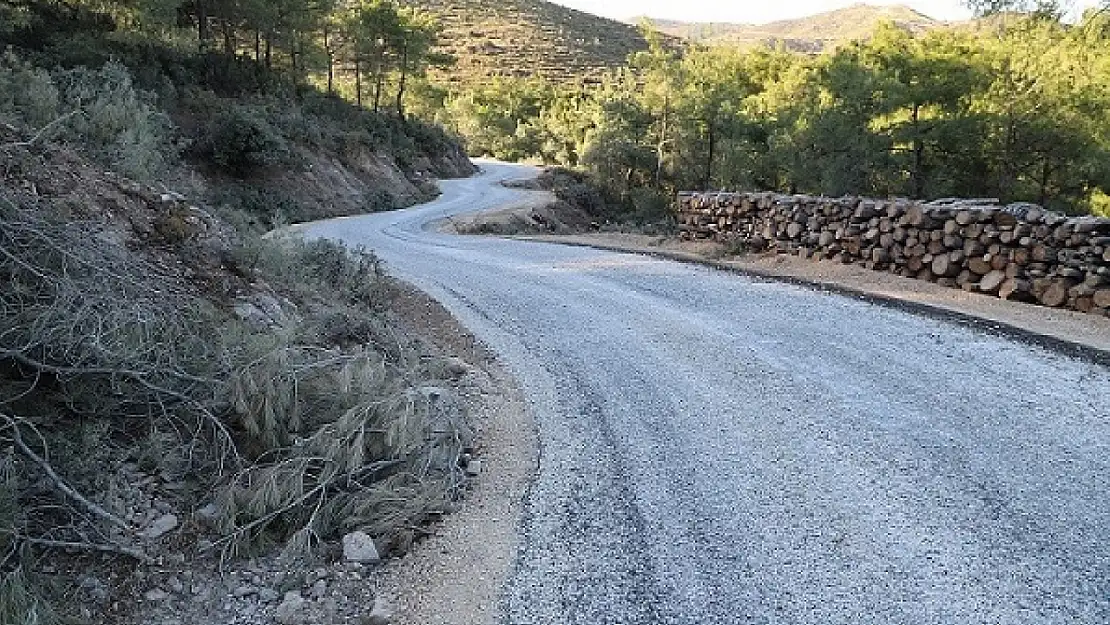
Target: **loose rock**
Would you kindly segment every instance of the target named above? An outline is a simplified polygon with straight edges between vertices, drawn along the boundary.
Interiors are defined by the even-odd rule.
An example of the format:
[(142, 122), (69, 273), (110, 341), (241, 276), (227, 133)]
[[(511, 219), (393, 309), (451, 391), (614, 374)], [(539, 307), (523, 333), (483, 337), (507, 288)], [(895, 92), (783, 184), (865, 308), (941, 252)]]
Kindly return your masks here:
[(177, 516), (173, 514), (165, 514), (152, 522), (142, 534), (143, 537), (149, 540), (156, 540), (177, 528), (179, 523)]
[(299, 625), (304, 621), (307, 601), (296, 591), (290, 591), (285, 594), (282, 603), (274, 610), (274, 617), (277, 622), (282, 625)]
[(368, 563), (375, 563), (380, 561), (380, 556), (376, 546), (370, 536), (363, 532), (351, 532), (342, 538), (344, 558), (349, 562)]

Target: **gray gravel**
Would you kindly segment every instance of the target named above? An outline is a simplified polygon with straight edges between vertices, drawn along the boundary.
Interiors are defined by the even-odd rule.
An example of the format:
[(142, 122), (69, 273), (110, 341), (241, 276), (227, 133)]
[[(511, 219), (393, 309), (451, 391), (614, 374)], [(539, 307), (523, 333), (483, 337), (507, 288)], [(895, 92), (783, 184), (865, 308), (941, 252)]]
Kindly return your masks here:
[(491, 184), (502, 178), (527, 176), (529, 168), (486, 163), (482, 177), (444, 183), (444, 198), (424, 208), (313, 224), (305, 232), (372, 247), (399, 275), (431, 293), (498, 353), (523, 385), (538, 423), (543, 455), (525, 506), (519, 561), (505, 586), (503, 622), (514, 624), (766, 623), (833, 624), (1110, 624), (1110, 370), (947, 322), (790, 286), (649, 258), (539, 243), (437, 234), (424, 225), (446, 215), (498, 207), (522, 193)]

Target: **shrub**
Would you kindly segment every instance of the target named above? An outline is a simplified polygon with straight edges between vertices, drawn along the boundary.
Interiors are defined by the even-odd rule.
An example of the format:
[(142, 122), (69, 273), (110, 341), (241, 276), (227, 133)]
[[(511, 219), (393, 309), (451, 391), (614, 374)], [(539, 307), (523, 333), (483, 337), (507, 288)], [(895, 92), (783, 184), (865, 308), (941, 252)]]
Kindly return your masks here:
[(260, 115), (243, 106), (233, 105), (218, 113), (201, 141), (201, 153), (213, 164), (225, 170), (234, 177), (244, 178), (261, 168), (280, 165), (288, 160), (289, 148), (284, 138)]
[(7, 52), (0, 60), (0, 116), (17, 124), (34, 128), (43, 127), (58, 117), (59, 105), (59, 93), (47, 71), (33, 67), (12, 54)]
[(167, 116), (154, 106), (153, 95), (135, 88), (127, 68), (111, 61), (96, 71), (83, 67), (51, 73), (30, 66), (10, 53), (0, 59), (0, 115), (30, 130), (51, 129), (48, 138), (76, 145), (93, 158), (136, 179), (150, 179), (164, 170), (176, 151), (172, 143), (172, 125)]
[(667, 221), (670, 217), (670, 197), (660, 190), (643, 187), (633, 189), (630, 195), (630, 200), (632, 207), (630, 218), (637, 223), (644, 224), (650, 223), (661, 224)]
[(66, 125), (67, 131), (63, 136), (90, 148), (94, 154), (129, 176), (147, 180), (165, 169), (168, 155), (175, 152), (171, 145), (172, 125), (167, 115), (156, 108), (153, 95), (136, 88), (127, 69), (119, 63), (109, 62), (97, 71), (81, 67), (55, 73), (54, 79), (62, 95), (63, 110), (78, 112)]
[(244, 227), (248, 231), (263, 231), (311, 218), (310, 211), (297, 201), (285, 194), (279, 193), (269, 188), (243, 184), (232, 184), (221, 188), (214, 201), (223, 208), (222, 215), (240, 229)]

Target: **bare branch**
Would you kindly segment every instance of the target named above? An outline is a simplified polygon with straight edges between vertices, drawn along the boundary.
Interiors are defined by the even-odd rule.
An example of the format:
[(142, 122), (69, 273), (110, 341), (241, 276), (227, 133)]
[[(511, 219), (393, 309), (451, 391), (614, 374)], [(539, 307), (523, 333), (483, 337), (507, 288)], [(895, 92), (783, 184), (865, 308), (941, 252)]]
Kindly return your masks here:
[(146, 564), (153, 564), (155, 560), (139, 549), (111, 543), (100, 543), (52, 540), (32, 537), (13, 533), (10, 535), (17, 540), (34, 545), (48, 548), (98, 552), (103, 553), (112, 553), (127, 556)]
[(24, 147), (29, 147), (33, 145), (43, 138), (45, 134), (55, 127), (67, 121), (71, 118), (81, 113), (81, 109), (77, 109), (54, 120), (38, 131), (30, 140), (23, 142), (17, 142), (5, 144), (0, 144), (0, 149), (8, 149)]
[(37, 466), (47, 477), (58, 491), (75, 501), (96, 516), (129, 532), (133, 531), (132, 527), (126, 522), (85, 497), (75, 489), (67, 484), (65, 480), (61, 478), (47, 461), (28, 446), (23, 439), (20, 428), (21, 420), (0, 412), (0, 417), (6, 421), (12, 433), (12, 439), (19, 452)]

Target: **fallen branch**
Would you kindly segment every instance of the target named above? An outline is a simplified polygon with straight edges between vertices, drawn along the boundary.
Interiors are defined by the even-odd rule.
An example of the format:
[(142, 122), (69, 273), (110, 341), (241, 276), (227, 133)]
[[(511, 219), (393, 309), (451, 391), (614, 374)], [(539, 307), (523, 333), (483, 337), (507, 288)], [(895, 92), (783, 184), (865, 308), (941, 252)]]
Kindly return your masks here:
[(98, 543), (82, 542), (60, 541), (29, 537), (21, 534), (11, 534), (15, 539), (29, 544), (48, 548), (98, 552), (103, 553), (112, 553), (127, 556), (146, 564), (153, 564), (155, 560), (139, 549), (110, 543)]
[(133, 528), (126, 522), (85, 497), (75, 489), (67, 484), (65, 480), (58, 475), (48, 461), (31, 449), (24, 441), (20, 429), (20, 420), (0, 412), (0, 418), (4, 419), (12, 433), (12, 439), (17, 450), (40, 469), (47, 477), (58, 491), (75, 501), (99, 518), (128, 531), (132, 532)]
[(16, 142), (5, 144), (0, 144), (0, 149), (6, 149), (30, 147), (36, 143), (49, 131), (55, 127), (82, 112), (78, 109), (60, 117), (51, 122), (38, 131), (30, 140), (22, 142)]

